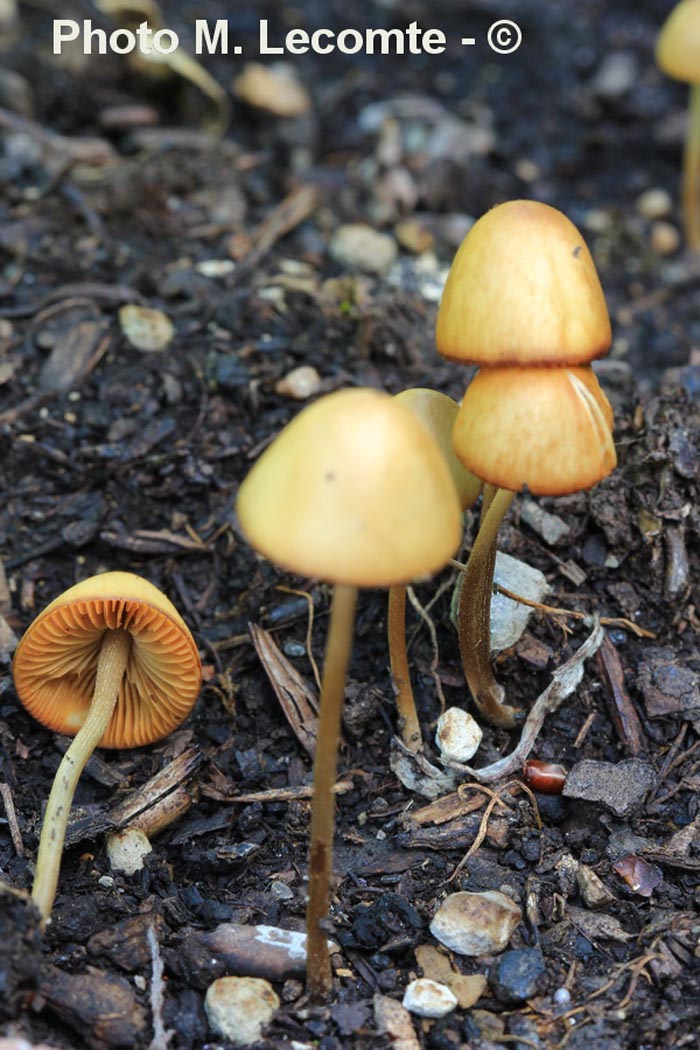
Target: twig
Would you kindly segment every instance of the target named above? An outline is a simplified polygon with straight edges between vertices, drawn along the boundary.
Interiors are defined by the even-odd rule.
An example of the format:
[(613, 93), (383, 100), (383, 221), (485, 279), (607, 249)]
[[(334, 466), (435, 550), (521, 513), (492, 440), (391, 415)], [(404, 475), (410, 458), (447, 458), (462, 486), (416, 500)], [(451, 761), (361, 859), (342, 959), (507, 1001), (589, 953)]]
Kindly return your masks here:
[(153, 1037), (147, 1050), (167, 1050), (174, 1035), (174, 1030), (165, 1030), (162, 1013), (164, 996), (164, 983), (163, 976), (164, 968), (157, 938), (153, 926), (149, 925), (147, 929), (147, 938), (151, 956), (152, 971), (151, 975), (150, 998), (153, 1026)]
[(606, 636), (596, 655), (596, 660), (603, 682), (607, 689), (611, 717), (619, 737), (630, 755), (637, 756), (645, 750), (644, 733), (640, 719), (625, 686), (622, 664), (616, 648)]
[(455, 762), (447, 762), (450, 768), (483, 783), (496, 781), (517, 771), (530, 753), (547, 715), (556, 711), (564, 700), (576, 689), (583, 675), (583, 667), (585, 660), (593, 656), (601, 645), (605, 635), (599, 621), (595, 618), (593, 628), (589, 636), (572, 657), (554, 672), (551, 683), (537, 699), (526, 718), (519, 743), (510, 754), (488, 766), (478, 769)]
[(24, 854), (23, 844), (20, 830), (16, 815), (13, 797), (9, 785), (5, 783), (0, 783), (0, 795), (3, 801), (12, 840), (17, 856), (21, 858)]
[(280, 591), (302, 597), (306, 600), (308, 607), (308, 616), (306, 638), (306, 646), (307, 656), (313, 672), (317, 687), (320, 693), (321, 687), (321, 678), (319, 670), (312, 651), (312, 641), (314, 617), (314, 610), (313, 599), (310, 593), (283, 585), (279, 585), (275, 588)]
[[(590, 620), (590, 614), (578, 611), (555, 607), (532, 600), (518, 594), (498, 584), (494, 583), (494, 590), (512, 600), (532, 608), (546, 615), (554, 617), (565, 617), (577, 619), (585, 622)], [(639, 626), (632, 621), (626, 618), (598, 617), (599, 621), (602, 625), (616, 627), (629, 630), (638, 636), (653, 639), (657, 637), (655, 633)], [(452, 558), (449, 563), (462, 572), (466, 571), (466, 565)]]
[(509, 781), (494, 792), (489, 791), (491, 798), (483, 815), (476, 838), (466, 853), (456, 866), (447, 881), (452, 882), (468, 861), (477, 851), (481, 845), (486, 835), (491, 814), (496, 805), (502, 802), (501, 795), (506, 791), (512, 788), (516, 788), (523, 791), (529, 796), (533, 806), (538, 829), (542, 830), (542, 824), (536, 799), (529, 787), (519, 780)]

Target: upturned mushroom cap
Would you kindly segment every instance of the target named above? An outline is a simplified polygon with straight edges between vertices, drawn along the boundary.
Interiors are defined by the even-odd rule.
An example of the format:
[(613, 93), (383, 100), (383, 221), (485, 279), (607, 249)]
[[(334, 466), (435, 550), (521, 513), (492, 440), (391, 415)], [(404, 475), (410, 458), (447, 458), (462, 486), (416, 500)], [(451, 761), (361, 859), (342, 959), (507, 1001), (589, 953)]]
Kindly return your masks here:
[(483, 482), (466, 469), (455, 454), (452, 445), (452, 433), (459, 406), (450, 396), (428, 388), (412, 388), (403, 391), (396, 395), (396, 400), (410, 409), (413, 414), (424, 423), (436, 441), (447, 462), (455, 484), (462, 509), (470, 508), (477, 501)]
[(107, 572), (81, 581), (51, 602), (28, 628), (19, 643), (13, 663), (14, 682), (21, 702), (36, 719), (59, 734), (75, 735), (83, 723), (92, 698), (96, 667), (102, 638), (108, 629), (122, 629), (131, 635), (131, 652), (113, 716), (99, 746), (117, 748), (140, 746), (162, 738), (182, 722), (194, 704), (201, 684), (201, 666), (197, 649), (189, 629), (169, 599), (151, 583), (129, 572)]
[(615, 468), (616, 456), (611, 430), (613, 420), (611, 407), (590, 367), (556, 368), (492, 368), (479, 371), (468, 388), (459, 411), (453, 434), (453, 443), (457, 455), (469, 470), (493, 485), (514, 491), (527, 487), (532, 493), (542, 495), (562, 495), (592, 487)]
[(357, 586), (389, 586), (437, 571), (457, 549), (461, 535), (461, 513), (455, 486), (445, 460), (433, 437), (408, 409), (387, 394), (369, 389), (350, 389), (328, 395), (302, 411), (281, 433), (262, 455), (240, 487), (237, 504), (238, 520), (248, 541), (266, 557), (294, 573)]
[(700, 0), (681, 0), (671, 12), (661, 28), (656, 45), (656, 60), (660, 69), (670, 77), (688, 83), (700, 83)]
[(436, 337), (438, 351), (447, 358), (484, 366), (584, 364), (606, 353), (611, 343), (611, 327), (602, 289), (592, 258), (580, 233), (564, 214), (547, 204), (526, 200), (515, 200), (496, 206), (477, 221), (461, 244), (450, 269), (438, 313)]

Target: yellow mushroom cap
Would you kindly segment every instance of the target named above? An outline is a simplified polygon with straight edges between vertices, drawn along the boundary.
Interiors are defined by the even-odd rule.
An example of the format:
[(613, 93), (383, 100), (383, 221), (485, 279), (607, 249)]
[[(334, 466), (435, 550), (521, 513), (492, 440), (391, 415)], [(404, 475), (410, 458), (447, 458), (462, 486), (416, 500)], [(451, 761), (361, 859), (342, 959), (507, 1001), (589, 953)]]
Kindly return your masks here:
[(517, 492), (526, 486), (533, 493), (541, 495), (562, 495), (591, 487), (612, 471), (616, 464), (616, 454), (612, 437), (612, 410), (590, 367), (552, 368), (530, 367), (526, 368), (490, 368), (479, 371), (466, 391), (453, 432), (453, 443), (457, 455), (469, 470), (493, 485)]
[(681, 0), (671, 12), (661, 28), (656, 45), (656, 60), (660, 69), (672, 78), (689, 83), (700, 83), (700, 0)]
[(565, 215), (547, 204), (526, 200), (513, 200), (493, 208), (477, 221), (461, 244), (450, 269), (439, 307), (436, 336), (438, 351), (445, 357), (482, 366), (584, 364), (606, 353), (611, 343), (610, 321), (596, 268), (581, 234)]
[(286, 427), (262, 455), (240, 487), (237, 504), (239, 523), (249, 542), (266, 557), (294, 573), (357, 586), (388, 586), (439, 570), (456, 550), (461, 539), (461, 513), (456, 490), (447, 464), (434, 439), (410, 411), (386, 393), (360, 388), (335, 392), (307, 407)]
[(482, 487), (482, 481), (465, 468), (455, 454), (452, 445), (452, 433), (459, 406), (450, 396), (428, 388), (412, 388), (400, 392), (396, 397), (397, 401), (409, 408), (412, 412), (428, 429), (435, 439), (447, 462), (455, 484), (462, 509), (466, 510), (476, 502)]
[(131, 637), (131, 648), (115, 711), (99, 746), (117, 748), (140, 746), (162, 738), (182, 722), (194, 704), (201, 684), (201, 664), (192, 634), (172, 603), (159, 589), (145, 579), (129, 572), (107, 572), (81, 581), (51, 602), (28, 628), (19, 643), (13, 663), (14, 682), (21, 702), (36, 719), (59, 734), (75, 735), (84, 722), (92, 698), (98, 656), (104, 633), (112, 628), (127, 631)]

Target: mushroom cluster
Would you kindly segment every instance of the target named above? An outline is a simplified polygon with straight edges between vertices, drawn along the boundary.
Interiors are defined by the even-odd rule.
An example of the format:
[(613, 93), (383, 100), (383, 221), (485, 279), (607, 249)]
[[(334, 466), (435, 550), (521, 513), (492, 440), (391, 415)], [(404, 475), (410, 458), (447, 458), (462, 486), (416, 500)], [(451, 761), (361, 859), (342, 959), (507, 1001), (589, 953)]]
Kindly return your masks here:
[(170, 600), (150, 582), (129, 572), (109, 572), (84, 579), (51, 602), (23, 634), (14, 657), (13, 674), (18, 696), (28, 711), (48, 728), (75, 738), (63, 757), (56, 774), (48, 800), (40, 839), (32, 896), (45, 924), (50, 918), (57, 887), (62, 851), (69, 813), (79, 777), (96, 746), (118, 748), (142, 746), (164, 737), (182, 722), (193, 705), (201, 685), (201, 662), (189, 629)]
[(461, 509), (450, 469), (434, 437), (410, 410), (386, 393), (358, 388), (327, 395), (302, 411), (267, 448), (239, 488), (236, 511), (243, 534), (259, 552), (288, 570), (334, 584), (329, 631), (327, 636), (316, 739), (309, 858), (309, 895), (307, 911), (307, 988), (312, 999), (326, 998), (331, 988), (330, 956), (323, 927), (329, 912), (334, 820), (333, 796), (346, 672), (351, 652), (358, 587), (390, 587), (439, 570), (457, 550), (461, 535)]
[(460, 246), (449, 273), (439, 309), (436, 335), (438, 352), (451, 359), (480, 366), (462, 401), (453, 430), (453, 448), (460, 461), (484, 483), (480, 526), (463, 577), (459, 610), (460, 651), (469, 687), (479, 711), (494, 724), (511, 728), (519, 719), (521, 713), (504, 703), (504, 690), (495, 679), (490, 658), (490, 605), (498, 530), (516, 492), (526, 487), (535, 495), (562, 495), (593, 486), (614, 469), (617, 460), (612, 437), (613, 413), (589, 363), (609, 350), (612, 334), (604, 296), (592, 258), (578, 230), (559, 210), (537, 201), (519, 200), (498, 205), (478, 220)]

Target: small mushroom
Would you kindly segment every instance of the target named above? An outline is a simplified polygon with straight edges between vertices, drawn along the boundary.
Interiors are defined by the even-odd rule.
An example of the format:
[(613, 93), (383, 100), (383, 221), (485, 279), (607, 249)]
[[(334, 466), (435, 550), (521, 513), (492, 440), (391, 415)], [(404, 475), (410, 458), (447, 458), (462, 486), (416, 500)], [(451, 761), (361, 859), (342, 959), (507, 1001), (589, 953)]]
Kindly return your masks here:
[[(396, 400), (406, 406), (429, 429), (448, 463), (463, 511), (475, 503), (481, 491), (482, 482), (467, 470), (459, 460), (452, 447), (452, 432), (458, 410), (458, 404), (447, 395), (427, 388), (411, 388), (396, 395)], [(417, 753), (422, 747), (422, 735), (411, 684), (406, 643), (405, 615), (407, 590), (405, 584), (395, 584), (389, 590), (387, 626), (391, 673), (395, 692), (402, 740), (407, 748)]]
[(172, 603), (158, 588), (139, 576), (125, 572), (109, 572), (89, 578), (71, 587), (47, 606), (22, 636), (14, 658), (13, 673), (18, 696), (29, 712), (51, 730), (75, 737), (59, 765), (47, 804), (37, 858), (32, 896), (45, 922), (49, 920), (54, 901), (68, 816), (78, 779), (95, 747), (122, 748), (145, 745), (165, 736), (183, 721), (196, 699), (201, 681), (201, 664), (192, 635)]
[(687, 242), (692, 251), (700, 252), (700, 0), (681, 0), (670, 13), (660, 31), (656, 46), (656, 61), (660, 69), (672, 78), (689, 84), (689, 113), (683, 159), (682, 194), (682, 204), (684, 227)]
[(312, 999), (326, 998), (331, 988), (330, 958), (323, 925), (328, 917), (334, 819), (333, 793), (346, 672), (350, 656), (358, 587), (389, 586), (438, 571), (456, 550), (461, 535), (461, 514), (454, 483), (446, 462), (433, 437), (408, 409), (386, 394), (371, 389), (351, 389), (329, 394), (302, 411), (264, 452), (240, 487), (237, 504), (238, 519), (245, 536), (258, 551), (289, 570), (335, 583), (327, 638), (314, 763), (307, 919), (307, 987)]
[(504, 690), (495, 679), (490, 659), (490, 605), (498, 530), (516, 492), (526, 486), (535, 494), (560, 495), (592, 486), (614, 468), (616, 460), (611, 434), (612, 411), (588, 363), (606, 352), (611, 342), (610, 321), (595, 265), (578, 230), (560, 211), (540, 202), (521, 200), (498, 205), (476, 222), (460, 247), (449, 273), (437, 318), (437, 348), (444, 356), (482, 366), (465, 394), (453, 431), (453, 447), (462, 464), (484, 481), (480, 526), (464, 573), (458, 614), (461, 657), (470, 690), (482, 715), (495, 724), (511, 728), (522, 715), (504, 702)]

